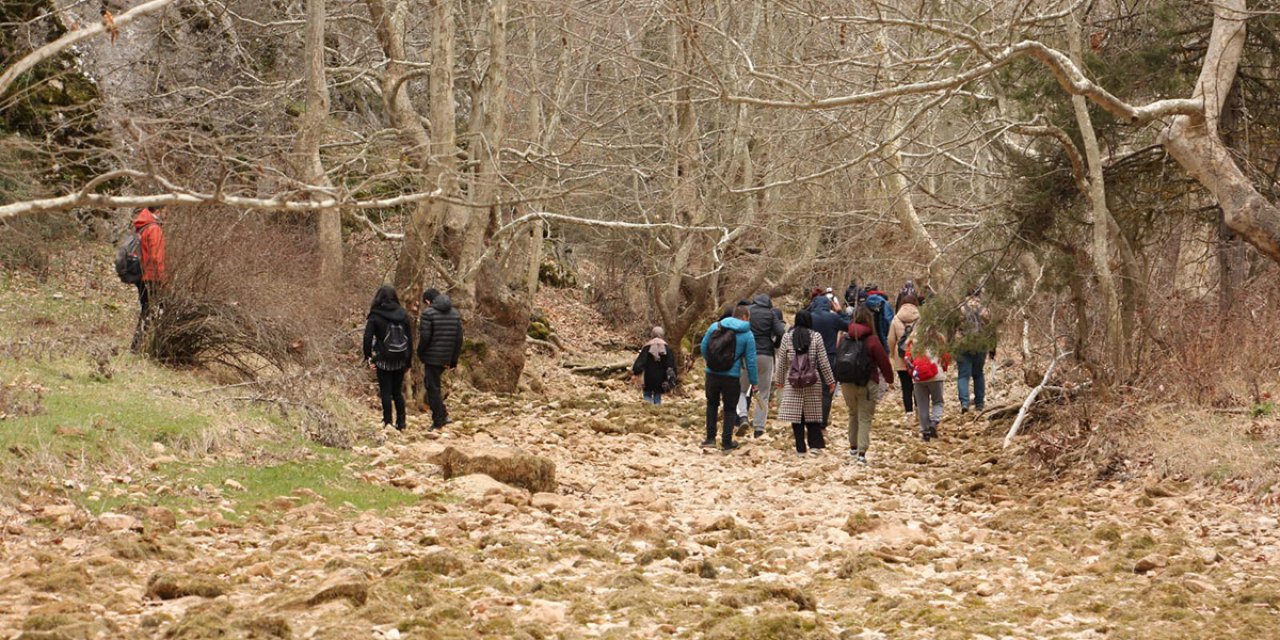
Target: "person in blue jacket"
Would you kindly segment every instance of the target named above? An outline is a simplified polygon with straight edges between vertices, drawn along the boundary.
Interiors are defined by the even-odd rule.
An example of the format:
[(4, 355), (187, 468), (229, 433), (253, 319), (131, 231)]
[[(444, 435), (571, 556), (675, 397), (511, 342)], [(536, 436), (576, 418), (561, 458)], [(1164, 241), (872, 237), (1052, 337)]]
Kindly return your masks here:
[(744, 363), (752, 392), (756, 390), (758, 383), (756, 342), (750, 328), (750, 309), (744, 305), (738, 305), (728, 317), (712, 324), (704, 334), (701, 343), (701, 352), (706, 359), (713, 334), (721, 327), (735, 333), (735, 350), (731, 368), (724, 370), (712, 370), (709, 365), (706, 369), (706, 438), (702, 446), (706, 448), (715, 448), (716, 423), (720, 418), (720, 410), (723, 406), (722, 435), (721, 447), (727, 452), (740, 447), (732, 438), (736, 420), (736, 405), (742, 388), (739, 379)]
[(888, 333), (894, 316), (894, 310), (885, 293), (878, 290), (871, 291), (863, 304), (871, 311), (875, 322), (875, 330), (882, 344), (887, 344)]
[[(837, 335), (847, 329), (849, 322), (849, 318), (831, 310), (831, 300), (821, 295), (811, 303), (809, 310), (812, 317), (812, 329), (821, 336), (827, 356), (829, 362), (834, 362), (837, 342)], [(834, 389), (824, 385), (823, 390), (823, 410), (822, 423), (824, 429), (829, 422), (831, 405), (834, 397)]]

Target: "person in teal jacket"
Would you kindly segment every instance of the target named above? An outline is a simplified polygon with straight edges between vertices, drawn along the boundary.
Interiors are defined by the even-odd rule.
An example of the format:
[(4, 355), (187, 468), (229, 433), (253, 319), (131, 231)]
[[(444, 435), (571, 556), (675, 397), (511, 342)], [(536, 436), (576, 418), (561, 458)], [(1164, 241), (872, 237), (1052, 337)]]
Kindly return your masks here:
[(711, 325), (704, 334), (701, 344), (701, 351), (705, 360), (713, 333), (721, 327), (734, 332), (736, 336), (736, 348), (732, 367), (723, 371), (713, 371), (709, 365), (706, 369), (706, 439), (701, 446), (708, 448), (715, 448), (716, 424), (720, 417), (720, 410), (723, 406), (722, 437), (721, 445), (726, 452), (736, 449), (739, 445), (732, 440), (736, 416), (735, 409), (741, 389), (739, 378), (744, 363), (753, 393), (758, 385), (757, 357), (755, 339), (750, 329), (748, 306), (738, 305), (731, 314)]

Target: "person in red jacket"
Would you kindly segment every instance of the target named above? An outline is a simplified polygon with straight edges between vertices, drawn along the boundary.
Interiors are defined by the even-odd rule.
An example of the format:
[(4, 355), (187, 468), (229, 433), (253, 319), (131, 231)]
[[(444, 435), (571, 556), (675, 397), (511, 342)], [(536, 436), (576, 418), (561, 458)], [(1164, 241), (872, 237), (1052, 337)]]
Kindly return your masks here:
[(869, 447), (869, 435), (876, 405), (887, 386), (893, 386), (893, 371), (887, 353), (873, 327), (875, 321), (872, 313), (865, 305), (859, 305), (856, 309), (853, 320), (848, 326), (845, 339), (864, 340), (866, 353), (870, 356), (873, 368), (870, 380), (864, 387), (850, 383), (841, 383), (841, 391), (849, 413), (848, 431), (851, 455), (855, 461), (861, 464), (867, 464), (866, 454)]
[(137, 352), (153, 309), (152, 299), (157, 289), (167, 281), (167, 277), (164, 234), (161, 227), (165, 210), (162, 206), (154, 211), (144, 208), (139, 212), (133, 222), (133, 226), (141, 241), (141, 249), (142, 279), (137, 284), (140, 308), (139, 318), (131, 349)]

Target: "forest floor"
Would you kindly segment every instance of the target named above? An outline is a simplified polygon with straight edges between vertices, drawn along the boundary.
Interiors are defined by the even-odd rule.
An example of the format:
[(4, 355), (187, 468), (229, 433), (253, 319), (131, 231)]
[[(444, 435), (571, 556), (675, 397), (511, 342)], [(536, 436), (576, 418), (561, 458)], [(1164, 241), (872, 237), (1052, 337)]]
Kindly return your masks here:
[[(772, 421), (767, 435), (730, 454), (701, 450), (701, 392), (648, 408), (623, 381), (603, 382), (571, 374), (548, 356), (534, 356), (528, 374), (540, 391), (505, 397), (458, 390), (451, 399), (455, 422), (440, 434), (428, 434), (419, 415), (404, 434), (368, 437), (348, 452), (309, 445), (274, 414), (236, 404), (195, 373), (169, 373), (128, 355), (41, 354), (42, 317), (81, 313), (101, 321), (103, 339), (121, 340), (110, 321), (133, 313), (122, 295), (57, 295), (51, 285), (7, 277), (0, 302), (0, 327), (15, 339), (0, 368), (9, 419), (1, 420), (0, 638), (425, 638), (714, 638), (1272, 638), (1280, 621), (1280, 530), (1275, 507), (1213, 488), (1152, 478), (1105, 482), (1083, 477), (1051, 478), (1028, 464), (982, 421), (958, 416), (951, 398), (938, 441), (922, 443), (888, 399), (877, 413), (869, 468), (848, 460), (844, 408), (837, 400), (826, 453), (798, 458), (786, 426)], [(448, 446), (464, 451), (513, 447), (555, 463), (559, 491), (534, 494), (473, 475), (446, 480), (433, 459)]]

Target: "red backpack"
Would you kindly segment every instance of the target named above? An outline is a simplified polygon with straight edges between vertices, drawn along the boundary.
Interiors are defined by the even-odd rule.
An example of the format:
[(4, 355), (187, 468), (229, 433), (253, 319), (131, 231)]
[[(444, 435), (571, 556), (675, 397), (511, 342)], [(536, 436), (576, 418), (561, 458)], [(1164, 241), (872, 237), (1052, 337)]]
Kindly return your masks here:
[(938, 375), (939, 371), (938, 365), (926, 356), (922, 356), (916, 357), (912, 355), (910, 350), (912, 345), (908, 345), (906, 349), (906, 354), (904, 359), (910, 372), (913, 382), (926, 382), (931, 380)]

